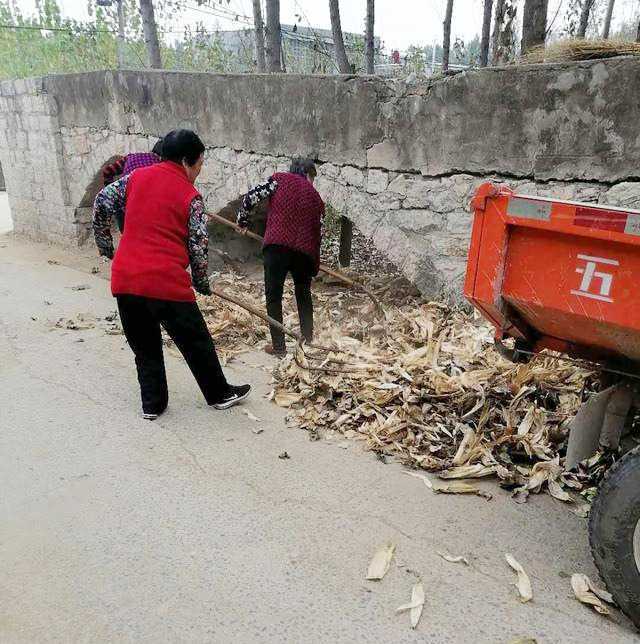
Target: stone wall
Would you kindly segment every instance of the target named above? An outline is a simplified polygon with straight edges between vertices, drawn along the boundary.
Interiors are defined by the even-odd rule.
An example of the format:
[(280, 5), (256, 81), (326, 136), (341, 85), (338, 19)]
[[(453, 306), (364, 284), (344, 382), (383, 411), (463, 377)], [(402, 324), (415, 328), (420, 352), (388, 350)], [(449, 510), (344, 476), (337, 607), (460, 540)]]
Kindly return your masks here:
[(91, 202), (96, 189), (96, 175), (103, 163), (115, 154), (150, 149), (156, 137), (175, 127), (190, 127), (198, 131), (208, 147), (207, 160), (198, 184), (212, 212), (224, 210), (252, 185), (288, 165), (291, 155), (310, 155), (319, 160), (318, 189), (329, 204), (347, 216), (427, 294), (459, 293), (470, 231), (469, 199), (478, 184), (489, 179), (506, 182), (524, 193), (635, 207), (639, 206), (640, 106), (635, 94), (640, 78), (640, 60), (620, 57), (609, 61), (490, 69), (460, 74), (443, 80), (413, 84), (363, 77), (226, 75), (150, 72), (100, 72), (0, 83), (0, 152), (17, 233), (58, 243), (80, 243), (87, 239)]

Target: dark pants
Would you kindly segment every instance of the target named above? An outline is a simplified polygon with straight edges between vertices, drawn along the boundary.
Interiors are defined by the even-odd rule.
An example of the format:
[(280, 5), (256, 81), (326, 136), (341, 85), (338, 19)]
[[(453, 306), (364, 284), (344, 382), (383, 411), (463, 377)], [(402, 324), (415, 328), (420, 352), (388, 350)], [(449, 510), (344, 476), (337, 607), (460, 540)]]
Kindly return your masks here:
[(216, 353), (215, 347), (199, 308), (195, 302), (179, 302), (160, 300), (130, 295), (119, 295), (117, 299), (119, 312), (125, 336), (134, 354), (141, 391), (143, 412), (159, 414), (166, 409), (168, 402), (168, 393), (162, 345), (161, 326), (165, 329), (184, 357), (208, 404), (219, 402), (228, 393), (228, 386)]
[[(312, 278), (315, 273), (313, 260), (306, 254), (276, 245), (271, 245), (264, 248), (265, 295), (268, 315), (281, 323), (283, 319), (282, 308), (283, 289), (287, 274), (291, 273), (294, 282), (296, 299), (302, 335), (308, 343), (313, 340), (313, 305), (311, 295), (311, 284)], [(277, 350), (285, 350), (285, 337), (282, 331), (270, 325), (273, 348)]]

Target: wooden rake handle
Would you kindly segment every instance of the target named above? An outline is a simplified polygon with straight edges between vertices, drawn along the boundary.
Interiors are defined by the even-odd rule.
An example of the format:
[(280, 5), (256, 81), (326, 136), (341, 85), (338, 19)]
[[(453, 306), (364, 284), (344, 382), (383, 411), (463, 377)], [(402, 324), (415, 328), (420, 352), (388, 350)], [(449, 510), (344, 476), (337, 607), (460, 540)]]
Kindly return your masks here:
[[(366, 294), (372, 301), (377, 311), (384, 316), (384, 310), (379, 300), (374, 293), (362, 284), (351, 279), (342, 273), (321, 264), (318, 270), (344, 283), (355, 290), (359, 290)], [(235, 223), (221, 216), (211, 213), (207, 213), (209, 220), (219, 223), (233, 229), (239, 234), (250, 238), (262, 243), (264, 241), (262, 237), (255, 233), (239, 226)]]

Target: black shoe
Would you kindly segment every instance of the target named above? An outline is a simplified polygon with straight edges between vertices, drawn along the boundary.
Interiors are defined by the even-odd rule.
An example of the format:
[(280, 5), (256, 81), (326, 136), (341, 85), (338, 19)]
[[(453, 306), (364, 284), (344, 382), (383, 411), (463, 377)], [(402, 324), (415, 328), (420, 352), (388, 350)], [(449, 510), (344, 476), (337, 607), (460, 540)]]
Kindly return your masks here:
[(229, 392), (220, 402), (211, 404), (215, 409), (222, 410), (228, 409), (238, 404), (246, 399), (249, 395), (251, 391), (251, 386), (247, 384), (239, 386), (229, 385)]
[(274, 344), (268, 344), (264, 347), (264, 351), (268, 354), (273, 356), (277, 358), (284, 358), (287, 352), (285, 347), (281, 348), (272, 346)]

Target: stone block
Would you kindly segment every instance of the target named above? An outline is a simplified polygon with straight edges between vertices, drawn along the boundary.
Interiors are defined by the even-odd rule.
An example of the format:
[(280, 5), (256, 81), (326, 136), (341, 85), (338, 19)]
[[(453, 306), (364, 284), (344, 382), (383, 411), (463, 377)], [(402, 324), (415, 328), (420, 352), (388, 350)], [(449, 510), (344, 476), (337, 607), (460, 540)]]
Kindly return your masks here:
[(417, 209), (407, 210), (403, 209), (386, 212), (385, 222), (406, 232), (411, 231), (429, 235), (437, 231), (441, 231), (446, 228), (447, 220), (442, 214), (427, 210)]
[(334, 165), (330, 163), (324, 163), (319, 166), (318, 171), (318, 176), (327, 176), (337, 180), (341, 170), (339, 166)]
[(600, 198), (600, 203), (613, 206), (632, 209), (636, 210), (640, 210), (640, 182), (623, 182), (612, 187), (602, 194)]
[(364, 175), (363, 171), (358, 168), (350, 166), (346, 166), (342, 168), (340, 175), (340, 181), (348, 185), (357, 187), (361, 188), (364, 184)]
[(401, 201), (397, 194), (386, 191), (377, 195), (376, 195), (372, 202), (375, 209), (386, 211), (387, 210), (398, 210), (401, 206)]
[(372, 169), (368, 171), (367, 178), (367, 192), (374, 194), (380, 193), (386, 190), (388, 185), (389, 177), (388, 173), (383, 170)]

